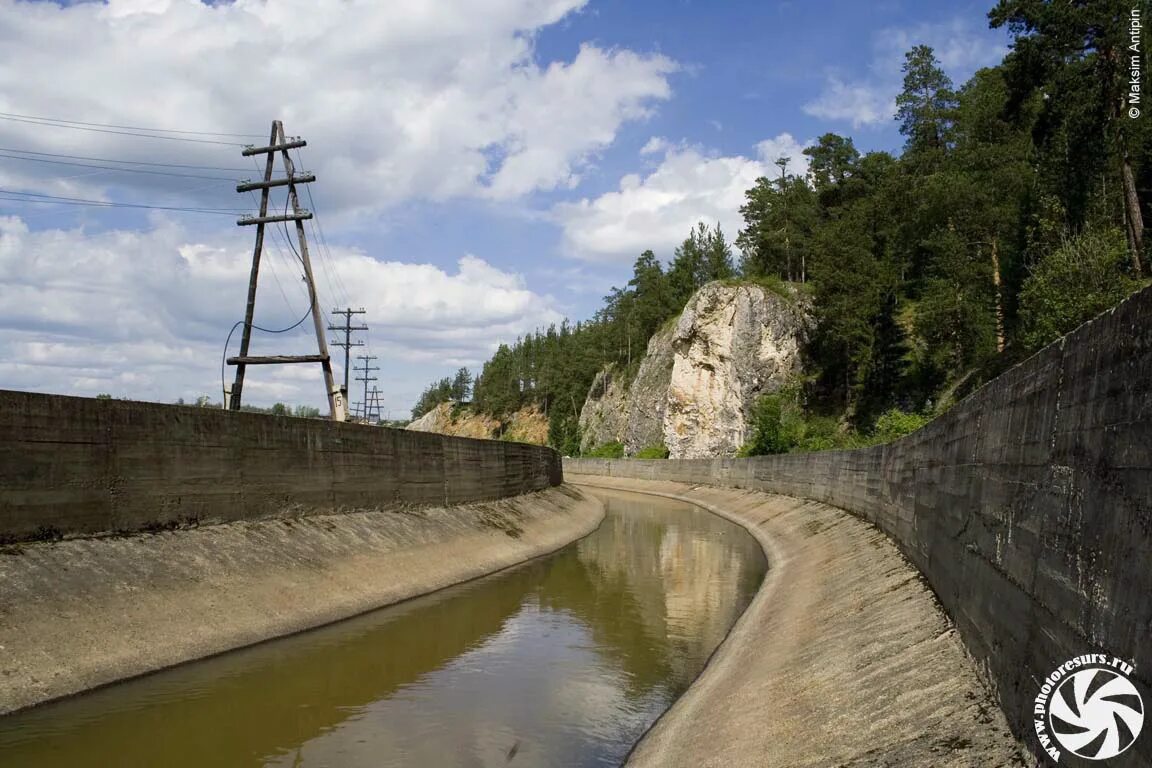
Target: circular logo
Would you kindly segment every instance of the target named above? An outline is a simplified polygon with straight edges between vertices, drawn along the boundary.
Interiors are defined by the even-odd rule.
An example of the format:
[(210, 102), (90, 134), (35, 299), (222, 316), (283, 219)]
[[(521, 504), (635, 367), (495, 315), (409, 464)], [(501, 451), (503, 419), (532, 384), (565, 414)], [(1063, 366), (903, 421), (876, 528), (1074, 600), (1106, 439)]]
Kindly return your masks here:
[(1119, 672), (1109, 668), (1085, 668), (1070, 674), (1057, 685), (1048, 703), (1049, 728), (1054, 739), (1070, 753), (1089, 760), (1103, 760), (1115, 757), (1132, 745), (1140, 733), (1144, 718), (1144, 705), (1138, 690), (1128, 678)]

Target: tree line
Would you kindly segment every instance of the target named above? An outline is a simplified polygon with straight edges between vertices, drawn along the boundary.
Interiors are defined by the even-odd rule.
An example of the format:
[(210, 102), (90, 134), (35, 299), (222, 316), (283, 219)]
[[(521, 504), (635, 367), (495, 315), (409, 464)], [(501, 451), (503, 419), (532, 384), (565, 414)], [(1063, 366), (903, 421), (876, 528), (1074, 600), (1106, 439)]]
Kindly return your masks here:
[[(579, 450), (578, 414), (595, 374), (609, 362), (634, 373), (651, 335), (680, 311), (693, 292), (709, 280), (736, 279), (788, 284), (810, 304), (815, 326), (804, 350), (806, 378), (794, 395), (798, 411), (861, 433), (889, 430), (893, 412), (931, 414), (1147, 283), (1149, 255), (1144, 233), (1152, 175), (1152, 134), (1146, 118), (1129, 117), (1130, 4), (1108, 0), (1074, 4), (1039, 0), (1003, 0), (988, 13), (991, 27), (1009, 29), (1015, 42), (1001, 65), (981, 70), (957, 88), (928, 46), (916, 46), (906, 54), (895, 116), (905, 143), (900, 153), (858, 152), (851, 137), (827, 132), (805, 151), (809, 169), (801, 174), (783, 158), (746, 193), (737, 259), (719, 228), (697, 224), (666, 265), (649, 250), (637, 259), (627, 286), (612, 289), (593, 319), (538, 331), (499, 347), (475, 380), (474, 406), (499, 418), (531, 402), (549, 414), (549, 443), (567, 454)], [(439, 397), (447, 378), (429, 388)]]

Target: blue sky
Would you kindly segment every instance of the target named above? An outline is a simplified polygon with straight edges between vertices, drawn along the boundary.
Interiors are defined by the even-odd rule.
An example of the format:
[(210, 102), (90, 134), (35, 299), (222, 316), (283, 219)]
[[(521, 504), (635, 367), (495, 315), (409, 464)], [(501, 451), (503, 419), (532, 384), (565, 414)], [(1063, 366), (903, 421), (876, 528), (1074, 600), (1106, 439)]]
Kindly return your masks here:
[[(408, 408), (426, 381), (483, 360), (495, 344), (563, 316), (587, 318), (645, 247), (666, 258), (695, 221), (720, 222), (735, 237), (741, 193), (783, 153), (802, 171), (802, 146), (826, 131), (850, 134), (860, 149), (898, 150), (902, 140), (890, 115), (904, 49), (930, 43), (957, 83), (1004, 55), (1007, 39), (986, 26), (987, 4), (960, 2), (583, 2), (579, 0), (399, 0), (389, 4), (244, 0), (214, 8), (188, 0), (124, 0), (74, 6), (0, 0), (0, 43), (11, 53), (0, 66), (0, 113), (106, 124), (263, 134), (272, 115), (310, 141), (300, 160), (320, 177), (313, 190), (328, 247), (315, 249), (322, 306), (365, 305), (372, 353), (380, 356), (382, 398), (395, 417)], [(242, 313), (252, 231), (224, 216), (0, 202), (0, 266), (8, 282), (0, 308), (0, 387), (169, 400), (219, 394), (219, 363), (225, 335)], [(233, 182), (120, 173), (0, 157), (0, 190), (157, 205), (252, 207), (230, 190)], [(0, 119), (0, 147), (29, 152), (244, 168), (239, 147), (148, 139)], [(305, 299), (287, 251), (275, 241), (258, 301), (257, 320), (271, 326), (297, 320)], [(317, 370), (262, 370), (248, 392), (256, 403), (324, 401)], [(253, 342), (263, 351), (307, 351), (314, 342), (305, 334)]]

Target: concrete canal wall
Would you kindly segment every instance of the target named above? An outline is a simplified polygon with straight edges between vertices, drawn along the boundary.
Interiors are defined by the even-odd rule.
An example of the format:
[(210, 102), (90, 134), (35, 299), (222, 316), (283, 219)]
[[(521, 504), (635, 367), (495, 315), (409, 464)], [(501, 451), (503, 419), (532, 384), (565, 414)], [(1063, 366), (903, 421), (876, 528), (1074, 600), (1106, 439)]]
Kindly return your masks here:
[(562, 482), (559, 456), (544, 447), (252, 413), (127, 401), (80, 398), (0, 390), (0, 542), (52, 538), (64, 535), (151, 530), (170, 526), (260, 519), (282, 514), (319, 513), (409, 505), (439, 505), (486, 501), (544, 489)]
[(480, 576), (559, 549), (594, 530), (604, 516), (603, 504), (561, 484), (558, 454), (542, 447), (249, 413), (0, 391), (0, 714), (129, 677), (330, 622)]
[[(820, 501), (851, 512), (877, 525), (925, 576), (993, 688), (1017, 737), (1036, 750), (1031, 707), (1042, 681), (1064, 661), (1089, 652), (1112, 654), (1133, 662), (1146, 691), (1152, 679), (1152, 515), (1152, 292), (1149, 288), (999, 377), (926, 427), (892, 444), (862, 450), (736, 459), (692, 460), (565, 460), (565, 474), (577, 483), (582, 475), (635, 478), (752, 489)], [(1143, 738), (1130, 751), (1135, 765), (1152, 764), (1152, 739)]]

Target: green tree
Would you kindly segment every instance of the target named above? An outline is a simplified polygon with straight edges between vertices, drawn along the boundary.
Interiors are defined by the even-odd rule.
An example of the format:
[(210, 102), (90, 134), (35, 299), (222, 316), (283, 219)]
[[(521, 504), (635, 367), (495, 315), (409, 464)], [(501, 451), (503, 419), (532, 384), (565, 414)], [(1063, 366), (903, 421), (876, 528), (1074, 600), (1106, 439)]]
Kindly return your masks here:
[(1022, 343), (1027, 350), (1036, 350), (1111, 307), (1139, 288), (1141, 283), (1125, 273), (1127, 255), (1126, 238), (1119, 229), (1100, 232), (1093, 231), (1070, 237), (1033, 267), (1024, 285), (1021, 297)]
[(473, 382), (473, 378), (471, 373), (466, 367), (462, 367), (457, 370), (451, 384), (451, 399), (461, 402), (469, 399)]
[(906, 152), (913, 156), (929, 158), (929, 162), (935, 160), (950, 147), (952, 140), (952, 124), (957, 101), (952, 82), (940, 66), (931, 47), (919, 44), (906, 53), (903, 69), (904, 76), (903, 89), (896, 99), (897, 110), (896, 117), (900, 124), (900, 131), (906, 138)]
[(1132, 53), (1129, 26), (1133, 4), (1124, 0), (1097, 0), (1071, 3), (1055, 0), (1001, 0), (989, 13), (991, 27), (1007, 27), (1016, 39), (1004, 65), (1019, 102), (1038, 90), (1044, 90), (1043, 110), (1035, 125), (1038, 142), (1045, 153), (1045, 163), (1056, 172), (1052, 189), (1059, 194), (1070, 217), (1068, 224), (1076, 232), (1089, 221), (1092, 187), (1103, 168), (1111, 165), (1118, 180), (1120, 202), (1133, 271), (1140, 275), (1142, 267), (1145, 204), (1136, 181), (1135, 163), (1150, 165), (1147, 155), (1133, 161), (1133, 146), (1147, 146), (1147, 120), (1129, 120), (1127, 113), (1128, 70)]
[(746, 201), (740, 210), (746, 224), (735, 241), (742, 252), (740, 267), (741, 274), (746, 277), (777, 276), (784, 280), (805, 282), (807, 278), (813, 234), (818, 219), (817, 198), (805, 179), (786, 174), (786, 164), (781, 164), (781, 176), (776, 181), (761, 177), (745, 195)]

